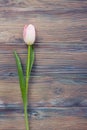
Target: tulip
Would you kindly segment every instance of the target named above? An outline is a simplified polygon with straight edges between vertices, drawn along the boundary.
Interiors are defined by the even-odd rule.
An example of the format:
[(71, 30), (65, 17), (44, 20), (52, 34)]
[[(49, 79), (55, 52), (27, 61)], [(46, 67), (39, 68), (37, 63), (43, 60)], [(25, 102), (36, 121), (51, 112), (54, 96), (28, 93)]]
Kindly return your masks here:
[(31, 24), (29, 25), (25, 25), (23, 33), (23, 37), (25, 42), (28, 46), (27, 45), (28, 49), (27, 47), (28, 51), (27, 55), (26, 70), (26, 76), (24, 75), (22, 66), (21, 61), (17, 53), (16, 52), (15, 50), (14, 53), (14, 54), (16, 61), (18, 72), (20, 87), (22, 98), (24, 109), (24, 114), (25, 122), (26, 130), (30, 130), (29, 126), (28, 115), (27, 106), (28, 108), (28, 88), (30, 77), (31, 72), (34, 61), (34, 47), (33, 45), (35, 41), (35, 35), (36, 37), (35, 31), (35, 27)]
[(25, 96), (24, 100), (25, 98), (24, 107), (24, 112), (25, 118), (26, 130), (30, 130), (29, 127), (28, 114), (27, 110), (28, 102), (27, 98), (28, 94), (28, 84), (30, 77), (31, 70), (34, 62), (34, 49), (32, 45), (34, 44), (35, 40), (35, 36), (36, 36), (35, 32), (35, 28), (31, 23), (30, 25), (26, 25), (24, 26), (23, 37), (25, 42), (28, 46), (27, 61), (26, 67), (26, 71), (25, 86), (25, 93), (23, 92)]
[(34, 25), (30, 24), (31, 25), (25, 25), (24, 27), (23, 36), (24, 40), (27, 45), (31, 45), (34, 44), (35, 40), (35, 29)]

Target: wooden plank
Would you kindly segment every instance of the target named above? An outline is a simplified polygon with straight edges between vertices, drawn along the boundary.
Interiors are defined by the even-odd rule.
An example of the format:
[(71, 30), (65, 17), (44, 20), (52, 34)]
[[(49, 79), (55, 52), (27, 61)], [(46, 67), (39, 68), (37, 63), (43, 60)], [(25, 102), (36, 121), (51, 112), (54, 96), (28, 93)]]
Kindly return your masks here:
[[(2, 2), (0, 9), (0, 41), (3, 42), (23, 42), (22, 35), (23, 27), (26, 23), (27, 24), (31, 23), (35, 25), (37, 32), (37, 42), (46, 42), (71, 41), (87, 41), (87, 18), (87, 1), (71, 1), (65, 0), (59, 1), (55, 0), (55, 2), (45, 1), (45, 2), (37, 0), (38, 1), (34, 1), (34, 4), (31, 0), (29, 1), (24, 1), (16, 2), (12, 2), (9, 0), (7, 6), (4, 7), (4, 2)], [(12, 4), (16, 6), (20, 4), (20, 6), (21, 8), (17, 7), (15, 7), (15, 8), (11, 6)], [(24, 5), (28, 7), (26, 8), (21, 7), (21, 6), (20, 2), (22, 2), (22, 5)]]
[[(34, 14), (32, 19), (30, 15), (26, 16), (26, 11), (23, 17), (20, 13), (15, 13), (15, 15), (19, 15), (18, 16), (14, 16), (14, 14), (13, 14), (11, 15), (15, 17), (11, 19), (18, 19), (18, 17), (21, 16), (20, 21), (19, 21), (16, 23), (13, 22), (13, 21), (10, 23), (9, 24), (10, 18), (9, 18), (8, 22), (6, 17), (5, 22), (2, 20), (1, 19), (2, 23), (6, 23), (5, 24), (1, 24), (0, 27), (1, 32), (0, 33), (0, 41), (3, 42), (23, 42), (22, 34), (23, 28), (24, 25), (26, 24), (33, 23), (35, 25), (37, 32), (37, 42), (50, 42), (67, 41), (87, 41), (86, 37), (87, 35), (87, 28), (86, 30), (87, 22), (86, 24), (87, 18), (80, 18), (82, 19), (82, 22), (80, 22), (81, 20), (79, 19), (77, 19), (77, 21), (72, 20), (68, 18), (61, 19), (60, 17), (60, 20), (56, 14), (55, 18), (52, 18), (51, 14), (49, 19), (44, 17), (40, 18), (42, 16), (38, 15), (40, 16), (37, 16), (37, 13), (35, 17)], [(10, 16), (11, 14), (9, 13), (8, 15)], [(78, 16), (74, 16), (73, 20), (74, 18)], [(28, 13), (29, 14), (30, 14), (29, 10)], [(40, 17), (38, 18), (34, 18), (36, 17)], [(54, 20), (53, 21), (53, 22), (50, 21)], [(5, 16), (0, 16), (3, 17)], [(81, 15), (80, 13), (79, 15)], [(24, 20), (23, 19), (24, 16)], [(20, 23), (22, 24), (19, 24)]]
[[(31, 130), (42, 130), (40, 129), (46, 130), (44, 129), (50, 130), (54, 130), (52, 129), (59, 130), (57, 129), (66, 130), (74, 130), (72, 129), (77, 130), (83, 130), (81, 129), (86, 130), (87, 128), (87, 108), (34, 108), (29, 111), (30, 126)], [(0, 121), (0, 129), (7, 130), (18, 130), (22, 129), (20, 130), (25, 130), (24, 117), (22, 111), (12, 108), (12, 110), (10, 109), (1, 110)]]
[[(84, 43), (55, 43), (51, 44), (49, 43), (45, 43), (37, 44), (36, 42), (35, 49), (35, 54), (36, 60), (33, 69), (32, 73), (40, 75), (55, 73), (87, 73), (87, 68), (86, 64), (87, 58), (87, 44), (83, 42)], [(1, 43), (0, 48), (1, 48), (0, 53), (0, 76), (9, 76), (10, 74), (13, 75), (17, 75), (15, 60), (13, 55), (13, 51), (15, 50), (19, 53), (23, 63), (24, 67), (25, 68), (27, 48), (23, 43), (22, 45), (20, 44), (10, 45)], [(36, 72), (38, 73), (33, 73)], [(11, 61), (13, 62), (10, 62)]]
[(15, 0), (11, 1), (12, 0), (5, 1), (1, 0), (0, 3), (0, 7), (10, 7), (14, 8), (18, 7), (19, 9), (22, 8), (26, 8), (35, 9), (33, 8), (38, 9), (45, 9), (43, 10), (48, 9), (52, 9), (61, 8), (62, 9), (66, 7), (69, 8), (80, 8), (82, 6), (84, 9), (87, 5), (86, 6), (87, 2), (86, 0), (81, 1), (79, 0), (69, 0), (71, 1), (65, 0), (53, 0), (55, 1), (46, 0), (42, 1), (44, 0), (32, 0), (34, 1), (30, 0), (17, 0), (13, 1)]
[[(85, 41), (81, 42), (52, 42), (54, 43), (50, 42), (46, 42), (48, 43), (43, 42), (41, 43), (37, 43), (37, 42), (34, 44), (35, 52), (44, 53), (45, 50), (46, 54), (48, 51), (48, 53), (52, 53), (56, 51), (57, 52), (62, 52), (60, 51), (67, 52), (74, 52), (72, 53), (77, 52), (77, 53), (80, 52), (87, 52), (87, 42)], [(4, 53), (5, 54), (9, 54), (13, 52), (15, 50), (19, 51), (17, 52), (20, 53), (24, 53), (24, 55), (27, 51), (27, 47), (25, 43), (23, 42), (16, 43), (10, 42), (12, 43), (6, 42), (0, 42), (0, 49), (1, 47), (0, 52), (0, 54)]]
[[(34, 65), (33, 70), (32, 72), (37, 75), (44, 75), (54, 73), (54, 74), (63, 73), (70, 73), (68, 74), (77, 73), (77, 74), (79, 73), (81, 74), (82, 73), (86, 74), (87, 72), (87, 53), (87, 49), (86, 51), (87, 45), (84, 43), (69, 44), (62, 43), (59, 44), (57, 43), (53, 45), (52, 43), (51, 45), (49, 44), (47, 45), (43, 43), (43, 44), (39, 45), (41, 44), (36, 45), (35, 50), (35, 56), (36, 60)], [(13, 54), (13, 50), (17, 50), (17, 51), (22, 59), (23, 65), (24, 65), (23, 67), (25, 68), (26, 59), (27, 55), (26, 57), (27, 50), (26, 46), (22, 45), (23, 46), (19, 45), (1, 45), (0, 58), (0, 76), (9, 76), (10, 73), (14, 74), (12, 75), (17, 75), (15, 60)], [(11, 61), (13, 62), (10, 62)]]
[[(78, 107), (87, 106), (87, 74), (84, 79), (84, 74), (82, 78), (81, 79), (82, 74), (81, 76), (80, 74), (78, 78), (76, 74), (74, 75), (68, 74), (68, 76), (64, 74), (61, 74), (65, 76), (62, 78), (61, 79), (61, 75), (57, 75), (52, 77), (53, 76), (38, 76), (32, 77), (30, 81), (29, 92), (29, 105), (32, 106), (58, 106), (64, 106), (69, 107), (76, 106)], [(18, 82), (18, 78), (15, 78), (11, 76), (11, 78), (2, 80), (0, 80), (0, 102), (1, 106), (5, 106), (7, 104), (18, 104), (22, 105), (20, 90)], [(70, 77), (71, 75), (71, 79)]]

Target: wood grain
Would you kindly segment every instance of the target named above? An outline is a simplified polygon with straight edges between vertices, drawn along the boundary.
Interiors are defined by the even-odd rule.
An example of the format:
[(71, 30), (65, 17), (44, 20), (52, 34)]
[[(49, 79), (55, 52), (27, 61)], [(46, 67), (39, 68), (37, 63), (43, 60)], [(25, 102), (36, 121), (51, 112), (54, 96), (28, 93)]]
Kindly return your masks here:
[[(56, 130), (60, 129), (63, 130), (79, 130), (77, 129), (82, 130), (82, 129), (86, 130), (87, 128), (86, 126), (87, 122), (87, 108), (50, 108), (50, 111), (49, 108), (33, 108), (35, 109), (31, 109), (29, 113), (30, 123), (30, 128), (35, 130), (39, 130), (41, 129), (45, 130), (46, 129), (51, 130), (55, 129)], [(0, 117), (0, 128), (4, 130), (21, 130), (19, 129), (24, 130), (25, 128), (24, 121), (24, 117), (22, 112), (16, 108), (14, 112), (14, 108), (10, 109), (8, 109), (6, 113), (6, 109), (1, 112), (2, 113)], [(19, 126), (21, 127), (18, 127)]]
[(20, 90), (19, 86), (18, 77), (15, 60), (13, 55), (13, 51), (16, 50), (20, 56), (23, 64), (24, 75), (25, 73), (25, 66), (27, 54), (27, 47), (24, 43), (22, 33), (24, 25), (31, 23), (35, 25), (36, 29), (37, 37), (36, 42), (34, 46), (35, 50), (35, 60), (31, 75), (31, 78), (29, 84), (29, 102), (28, 109), (30, 122), (30, 126), (31, 130), (87, 130), (87, 0), (52, 0), (54, 1), (46, 0), (0, 0), (0, 130), (25, 130), (24, 116), (23, 111), (23, 106), (21, 98)]
[[(12, 2), (11, 0), (8, 0), (7, 4), (7, 8), (3, 1), (0, 8), (0, 41), (3, 42), (23, 42), (22, 37), (22, 33), (23, 27), (25, 24), (32, 23), (36, 26), (37, 30), (37, 42), (48, 42), (71, 41), (87, 41), (87, 1), (71, 1), (65, 0), (59, 1), (61, 0), (56, 0), (52, 2), (45, 0), (47, 1), (41, 1), (37, 0), (33, 2), (30, 0), (21, 1), (21, 0), (18, 2), (17, 0)], [(22, 5), (24, 6), (26, 7), (22, 7)], [(3, 5), (4, 3), (5, 7)], [(9, 5), (10, 7), (10, 8), (8, 7)], [(19, 7), (20, 4), (20, 9)], [(17, 6), (18, 4), (18, 8)]]
[[(87, 52), (86, 47), (87, 49), (86, 43), (82, 42), (84, 43), (70, 43), (53, 43), (55, 44), (45, 43), (46, 44), (42, 43), (41, 45), (36, 43), (35, 50), (35, 54), (36, 60), (33, 69), (33, 71), (37, 71), (38, 72), (37, 74), (44, 72), (41, 74), (48, 73), (46, 72), (51, 73), (51, 72), (54, 73), (87, 73), (87, 56)], [(13, 73), (16, 73), (15, 68), (16, 70), (15, 61), (13, 55), (13, 51), (16, 50), (20, 55), (20, 56), (22, 59), (23, 64), (27, 63), (26, 62), (27, 53), (27, 49), (25, 45), (19, 45), (15, 44), (17, 45), (5, 45), (5, 49), (3, 44), (2, 46), (1, 44), (1, 51), (0, 57), (1, 61), (1, 73), (0, 75), (2, 75), (2, 71), (4, 76), (4, 71), (6, 71), (10, 72), (12, 67), (13, 70)], [(4, 69), (4, 65), (8, 67), (5, 67), (7, 70), (3, 70)], [(12, 62), (9, 61), (11, 60)]]
[[(87, 47), (85, 42), (81, 43), (56, 43), (52, 44), (48, 43), (42, 43), (40, 46), (40, 43), (36, 43), (35, 48), (35, 53), (36, 59), (31, 75), (29, 94), (29, 100), (30, 98), (29, 104), (32, 106), (60, 106), (87, 106), (87, 68), (86, 64), (87, 58), (87, 51), (86, 49)], [(7, 43), (9, 44), (5, 44), (6, 47), (4, 49), (4, 45), (1, 44), (0, 65), (0, 77), (1, 81), (0, 96), (1, 101), (5, 104), (10, 103), (8, 104), (13, 104), (17, 103), (18, 104), (22, 104), (21, 99), (20, 91), (18, 81), (16, 66), (14, 58), (12, 53), (15, 48), (22, 58), (22, 60), (23, 66), (25, 71), (25, 69), (26, 57), (26, 50), (27, 50), (25, 45), (20, 43), (21, 44), (14, 44), (14, 45)], [(7, 87), (6, 83), (7, 84), (9, 85)], [(12, 96), (13, 94), (14, 92), (14, 96)], [(9, 95), (7, 94), (10, 93)]]
[[(80, 81), (80, 79), (74, 77), (73, 79), (69, 78), (63, 78), (61, 79), (59, 74), (59, 77), (44, 76), (41, 76), (33, 77), (30, 82), (29, 93), (29, 105), (34, 106), (64, 106), (69, 107), (76, 106), (78, 107), (83, 106), (87, 106), (87, 78), (82, 81)], [(22, 103), (21, 98), (19, 85), (17, 81), (19, 80), (16, 78), (9, 78), (9, 80), (7, 79), (1, 80), (0, 85), (0, 99), (3, 105), (10, 103), (8, 104), (20, 104)], [(73, 76), (72, 74), (71, 76)]]

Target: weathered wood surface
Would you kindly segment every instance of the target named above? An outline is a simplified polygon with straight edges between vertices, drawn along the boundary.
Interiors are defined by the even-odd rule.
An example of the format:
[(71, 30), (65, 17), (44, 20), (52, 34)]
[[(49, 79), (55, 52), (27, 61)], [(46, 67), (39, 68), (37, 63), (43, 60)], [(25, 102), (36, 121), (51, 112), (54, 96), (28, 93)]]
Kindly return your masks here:
[(34, 1), (28, 0), (16, 0), (10, 1), (12, 0), (7, 0), (7, 3), (5, 0), (1, 0), (0, 15), (0, 41), (3, 42), (18, 42), (23, 41), (22, 38), (22, 32), (24, 24), (33, 23), (37, 28), (37, 36), (38, 34), (37, 41), (40, 42), (46, 42), (71, 41), (87, 41), (87, 1), (85, 0), (81, 1), (77, 0), (53, 0), (52, 2), (49, 0), (32, 0)]
[[(40, 129), (47, 130), (59, 130), (57, 129), (66, 130), (85, 130), (87, 129), (86, 124), (87, 126), (87, 107), (85, 108), (77, 108), (73, 107), (75, 108), (38, 108), (30, 109), (29, 111), (30, 127), (33, 130), (42, 130)], [(24, 119), (23, 111), (22, 108), (21, 108), (17, 109), (13, 107), (12, 109), (7, 109), (7, 111), (2, 109), (1, 111), (0, 124), (0, 129), (5, 130), (25, 130)], [(21, 111), (19, 110), (21, 109)]]
[(32, 23), (35, 25), (37, 33), (37, 37), (35, 45), (35, 61), (31, 75), (29, 90), (29, 108), (30, 126), (31, 130), (87, 130), (87, 0), (52, 0), (54, 1), (46, 0), (0, 0), (0, 130), (25, 130), (25, 127), (23, 115), (23, 109), (19, 86), (18, 82), (18, 78), (14, 56), (12, 51), (17, 50), (22, 60), (24, 71), (25, 73), (25, 68), (27, 49), (22, 37), (23, 26), (26, 24)]

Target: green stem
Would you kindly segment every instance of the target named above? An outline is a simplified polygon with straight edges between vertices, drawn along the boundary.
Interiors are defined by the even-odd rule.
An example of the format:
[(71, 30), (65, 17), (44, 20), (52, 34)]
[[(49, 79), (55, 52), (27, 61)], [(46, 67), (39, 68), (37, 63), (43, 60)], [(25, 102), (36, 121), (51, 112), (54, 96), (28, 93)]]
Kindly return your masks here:
[(29, 130), (29, 126), (28, 117), (27, 107), (24, 107), (24, 109), (25, 121), (26, 130)]
[(28, 118), (28, 114), (27, 110), (28, 102), (27, 97), (28, 99), (28, 85), (29, 77), (30, 73), (29, 75), (30, 71), (30, 45), (28, 45), (28, 51), (27, 60), (26, 73), (26, 103), (24, 105), (24, 110), (25, 118), (26, 130), (29, 130), (29, 125)]
[(27, 62), (26, 75), (26, 96), (28, 93), (28, 85), (29, 77), (30, 73), (29, 75), (30, 71), (30, 45), (28, 45), (28, 51)]

